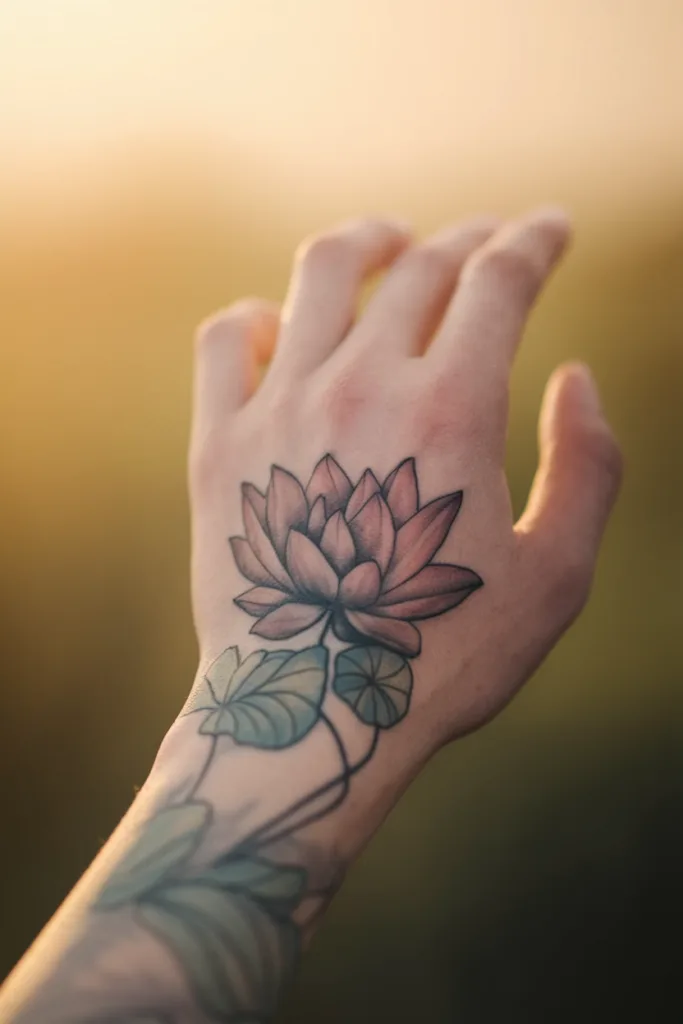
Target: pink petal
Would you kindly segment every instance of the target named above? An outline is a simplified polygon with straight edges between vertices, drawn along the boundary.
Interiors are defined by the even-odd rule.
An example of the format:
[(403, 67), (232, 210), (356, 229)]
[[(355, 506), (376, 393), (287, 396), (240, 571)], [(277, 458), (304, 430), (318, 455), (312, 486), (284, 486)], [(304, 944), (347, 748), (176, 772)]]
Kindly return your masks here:
[(242, 490), (243, 498), (249, 502), (257, 516), (262, 527), (266, 530), (266, 498), (252, 483), (242, 483)]
[(436, 595), (432, 597), (419, 598), (391, 605), (374, 606), (381, 614), (394, 618), (416, 620), (425, 619), (437, 616), (455, 607), (468, 597), (471, 591), (462, 591), (455, 594)]
[(421, 619), (438, 615), (457, 606), (484, 583), (481, 578), (470, 569), (454, 565), (442, 564), (429, 565), (401, 585), (383, 594), (376, 605), (379, 614), (406, 619)]
[(462, 501), (462, 490), (433, 500), (421, 509), (398, 530), (392, 559), (383, 587), (385, 592), (403, 582), (427, 565), (444, 541), (459, 511)]
[(266, 511), (267, 531), (280, 559), (284, 558), (287, 538), (291, 529), (305, 529), (308, 517), (308, 508), (303, 488), (297, 479), (290, 473), (278, 466), (273, 466), (266, 496)]
[(316, 466), (306, 489), (306, 497), (311, 508), (319, 496), (324, 497), (328, 516), (345, 506), (352, 491), (352, 484), (347, 476), (333, 457), (328, 454), (321, 459)]
[(244, 611), (253, 616), (260, 617), (283, 604), (288, 600), (288, 595), (281, 590), (270, 587), (258, 586), (245, 592), (234, 599), (234, 603)]
[(382, 492), (388, 504), (397, 527), (401, 526), (416, 513), (419, 507), (419, 499), (418, 484), (415, 466), (415, 460), (411, 457), (401, 462), (386, 479), (382, 487)]
[(388, 507), (380, 493), (375, 493), (353, 519), (349, 520), (349, 527), (355, 542), (359, 561), (373, 560), (378, 563), (381, 573), (386, 572), (394, 551), (395, 534), (392, 517)]
[(320, 620), (325, 613), (326, 609), (312, 605), (297, 603), (286, 603), (258, 620), (251, 628), (250, 633), (272, 640), (280, 640), (287, 639), (305, 630)]
[(324, 601), (334, 601), (338, 590), (338, 578), (334, 570), (323, 554), (307, 536), (300, 532), (292, 530), (287, 541), (286, 558), (288, 568), (298, 592), (302, 596)]
[(385, 587), (377, 605), (397, 603), (406, 600), (432, 596), (462, 589), (468, 589), (482, 585), (482, 580), (476, 573), (467, 568), (451, 564), (438, 563), (427, 566), (401, 584), (389, 590)]
[(398, 653), (410, 657), (415, 657), (420, 653), (421, 645), (421, 638), (418, 629), (409, 622), (390, 618), (385, 618), (360, 611), (347, 611), (346, 616), (352, 627), (360, 633)]
[(378, 566), (374, 561), (368, 561), (359, 564), (348, 573), (342, 580), (339, 593), (339, 599), (346, 608), (361, 608), (370, 606), (376, 601), (380, 591), (381, 578)]
[(340, 574), (347, 573), (356, 561), (356, 553), (353, 538), (342, 513), (338, 511), (328, 521), (321, 536), (320, 548), (327, 557), (336, 571)]
[(247, 540), (241, 537), (230, 537), (229, 541), (235, 562), (241, 574), (254, 583), (266, 586), (272, 586), (275, 582), (274, 578), (266, 570), (254, 554)]
[(247, 540), (255, 557), (277, 583), (287, 589), (292, 590), (292, 583), (261, 523), (258, 514), (245, 492), (243, 499), (243, 516)]
[(347, 521), (350, 521), (362, 508), (373, 495), (380, 491), (380, 485), (376, 478), (370, 469), (366, 469), (364, 472), (350, 497), (344, 513)]
[(315, 541), (319, 541), (323, 531), (327, 517), (327, 513), (325, 500), (323, 496), (319, 496), (314, 503), (310, 513), (307, 531), (309, 536)]

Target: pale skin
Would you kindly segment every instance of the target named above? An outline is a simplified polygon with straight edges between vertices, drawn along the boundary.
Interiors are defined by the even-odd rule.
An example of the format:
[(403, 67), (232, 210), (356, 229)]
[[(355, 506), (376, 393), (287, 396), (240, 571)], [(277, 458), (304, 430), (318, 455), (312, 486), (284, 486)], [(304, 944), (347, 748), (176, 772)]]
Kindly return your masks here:
[[(264, 489), (273, 463), (305, 482), (321, 456), (330, 451), (355, 482), (367, 466), (381, 479), (407, 456), (417, 461), (421, 501), (462, 489), (464, 496), (455, 527), (444, 542), (438, 561), (473, 567), (485, 583), (458, 608), (418, 622), (423, 647), (411, 664), (414, 682), (409, 712), (397, 726), (383, 732), (370, 761), (352, 780), (344, 802), (293, 836), (298, 845), (286, 854), (308, 872), (309, 891), (291, 914), (306, 943), (331, 891), (422, 765), (443, 745), (485, 724), (506, 705), (575, 618), (588, 598), (601, 537), (619, 488), (622, 465), (618, 446), (602, 412), (596, 386), (587, 367), (574, 363), (558, 368), (547, 385), (539, 425), (540, 463), (525, 512), (514, 524), (503, 465), (510, 368), (531, 307), (566, 247), (571, 230), (564, 212), (544, 207), (504, 223), (480, 216), (417, 241), (406, 226), (389, 219), (358, 219), (306, 240), (298, 249), (284, 307), (259, 299), (245, 299), (206, 321), (197, 331), (193, 422), (189, 466), (192, 525), (192, 596), (199, 651), (198, 681), (226, 648), (297, 651), (319, 642), (320, 628), (270, 644), (249, 632), (255, 621), (233, 604), (246, 587), (226, 540), (242, 531), (240, 483), (251, 480)], [(153, 1021), (270, 1020), (270, 1005), (243, 1017), (201, 1007), (173, 952), (125, 916), (91, 911), (114, 869), (158, 810), (199, 799), (212, 807), (212, 826), (197, 854), (205, 862), (229, 848), (319, 782), (335, 776), (339, 755), (323, 727), (286, 749), (268, 751), (220, 737), (211, 770), (201, 774), (208, 744), (191, 713), (172, 723), (148, 778), (126, 817), (74, 891), (15, 970), (0, 994), (2, 1021)], [(325, 705), (353, 763), (367, 754), (369, 732), (333, 694)], [(356, 314), (359, 292), (370, 276), (384, 274), (361, 315)], [(259, 366), (270, 364), (260, 384)]]

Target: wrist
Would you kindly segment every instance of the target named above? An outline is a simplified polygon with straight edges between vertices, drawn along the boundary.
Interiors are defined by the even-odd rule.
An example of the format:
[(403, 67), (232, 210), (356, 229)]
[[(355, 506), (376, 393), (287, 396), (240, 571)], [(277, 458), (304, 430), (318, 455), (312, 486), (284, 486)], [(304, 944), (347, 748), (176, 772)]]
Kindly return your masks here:
[[(335, 691), (335, 669), (344, 668), (339, 649), (325, 653), (308, 648), (286, 651), (290, 669), (261, 691), (261, 701), (240, 701), (239, 678), (229, 686), (235, 660), (231, 653), (227, 673), (223, 655), (200, 663), (190, 697), (164, 738), (147, 784), (174, 801), (206, 801), (213, 809), (212, 835), (208, 838), (210, 850), (229, 847), (276, 850), (284, 843), (290, 847), (304, 840), (346, 864), (361, 848), (437, 746), (424, 703), (392, 726), (359, 718), (352, 705)], [(288, 700), (287, 726), (278, 718), (283, 700)], [(319, 695), (315, 693), (316, 671), (325, 676)], [(308, 689), (301, 691), (302, 679), (308, 679)], [(252, 655), (240, 659), (244, 666)]]

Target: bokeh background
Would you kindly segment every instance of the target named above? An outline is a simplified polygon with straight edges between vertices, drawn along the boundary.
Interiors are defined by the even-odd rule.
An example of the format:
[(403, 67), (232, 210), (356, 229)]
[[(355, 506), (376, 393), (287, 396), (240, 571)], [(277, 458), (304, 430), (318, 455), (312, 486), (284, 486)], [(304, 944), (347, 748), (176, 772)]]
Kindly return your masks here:
[(443, 752), (415, 784), (352, 871), (305, 963), (282, 1019), (293, 1024), (368, 1022), (514, 1024), (678, 1020), (683, 898), (682, 614), (683, 610), (683, 6), (679, 0), (240, 0), (4, 0), (0, 4), (1, 556), (3, 569), (0, 716), (0, 974), (10, 969), (121, 817), (192, 681), (196, 659), (188, 596), (188, 514), (184, 484), (193, 326), (201, 317), (245, 293), (282, 297), (293, 247), (301, 236), (351, 214), (389, 212), (412, 219), (421, 233), (476, 209), (510, 214), (537, 200), (562, 202), (575, 217), (578, 240), (535, 313), (514, 373), (508, 468), (515, 505), (520, 510), (535, 466), (535, 418), (544, 381), (561, 358), (580, 357), (593, 365), (628, 461), (625, 488), (608, 533), (590, 606), (512, 707), (487, 729)]

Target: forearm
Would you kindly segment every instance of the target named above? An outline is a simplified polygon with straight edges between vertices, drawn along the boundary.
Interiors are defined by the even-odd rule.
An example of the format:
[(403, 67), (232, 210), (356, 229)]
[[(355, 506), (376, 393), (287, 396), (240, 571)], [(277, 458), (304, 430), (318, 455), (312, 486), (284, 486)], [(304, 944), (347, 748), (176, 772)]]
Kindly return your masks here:
[[(194, 703), (205, 707), (206, 675), (203, 668), (185, 710), (170, 729), (148, 779), (126, 817), (82, 881), (9, 982), (0, 1001), (2, 1019), (9, 1022), (106, 1021), (152, 1020), (259, 1019), (272, 1013), (277, 998), (347, 868), (417, 770), (424, 755), (409, 715), (394, 732), (361, 722), (346, 703), (334, 694), (333, 659), (317, 651), (323, 675), (320, 706), (313, 723), (289, 717), (291, 733), (277, 749), (244, 743), (259, 736), (229, 735), (235, 718), (224, 708), (223, 733), (203, 734), (201, 729), (215, 725), (216, 712), (190, 709)], [(301, 673), (283, 683), (295, 692)]]

